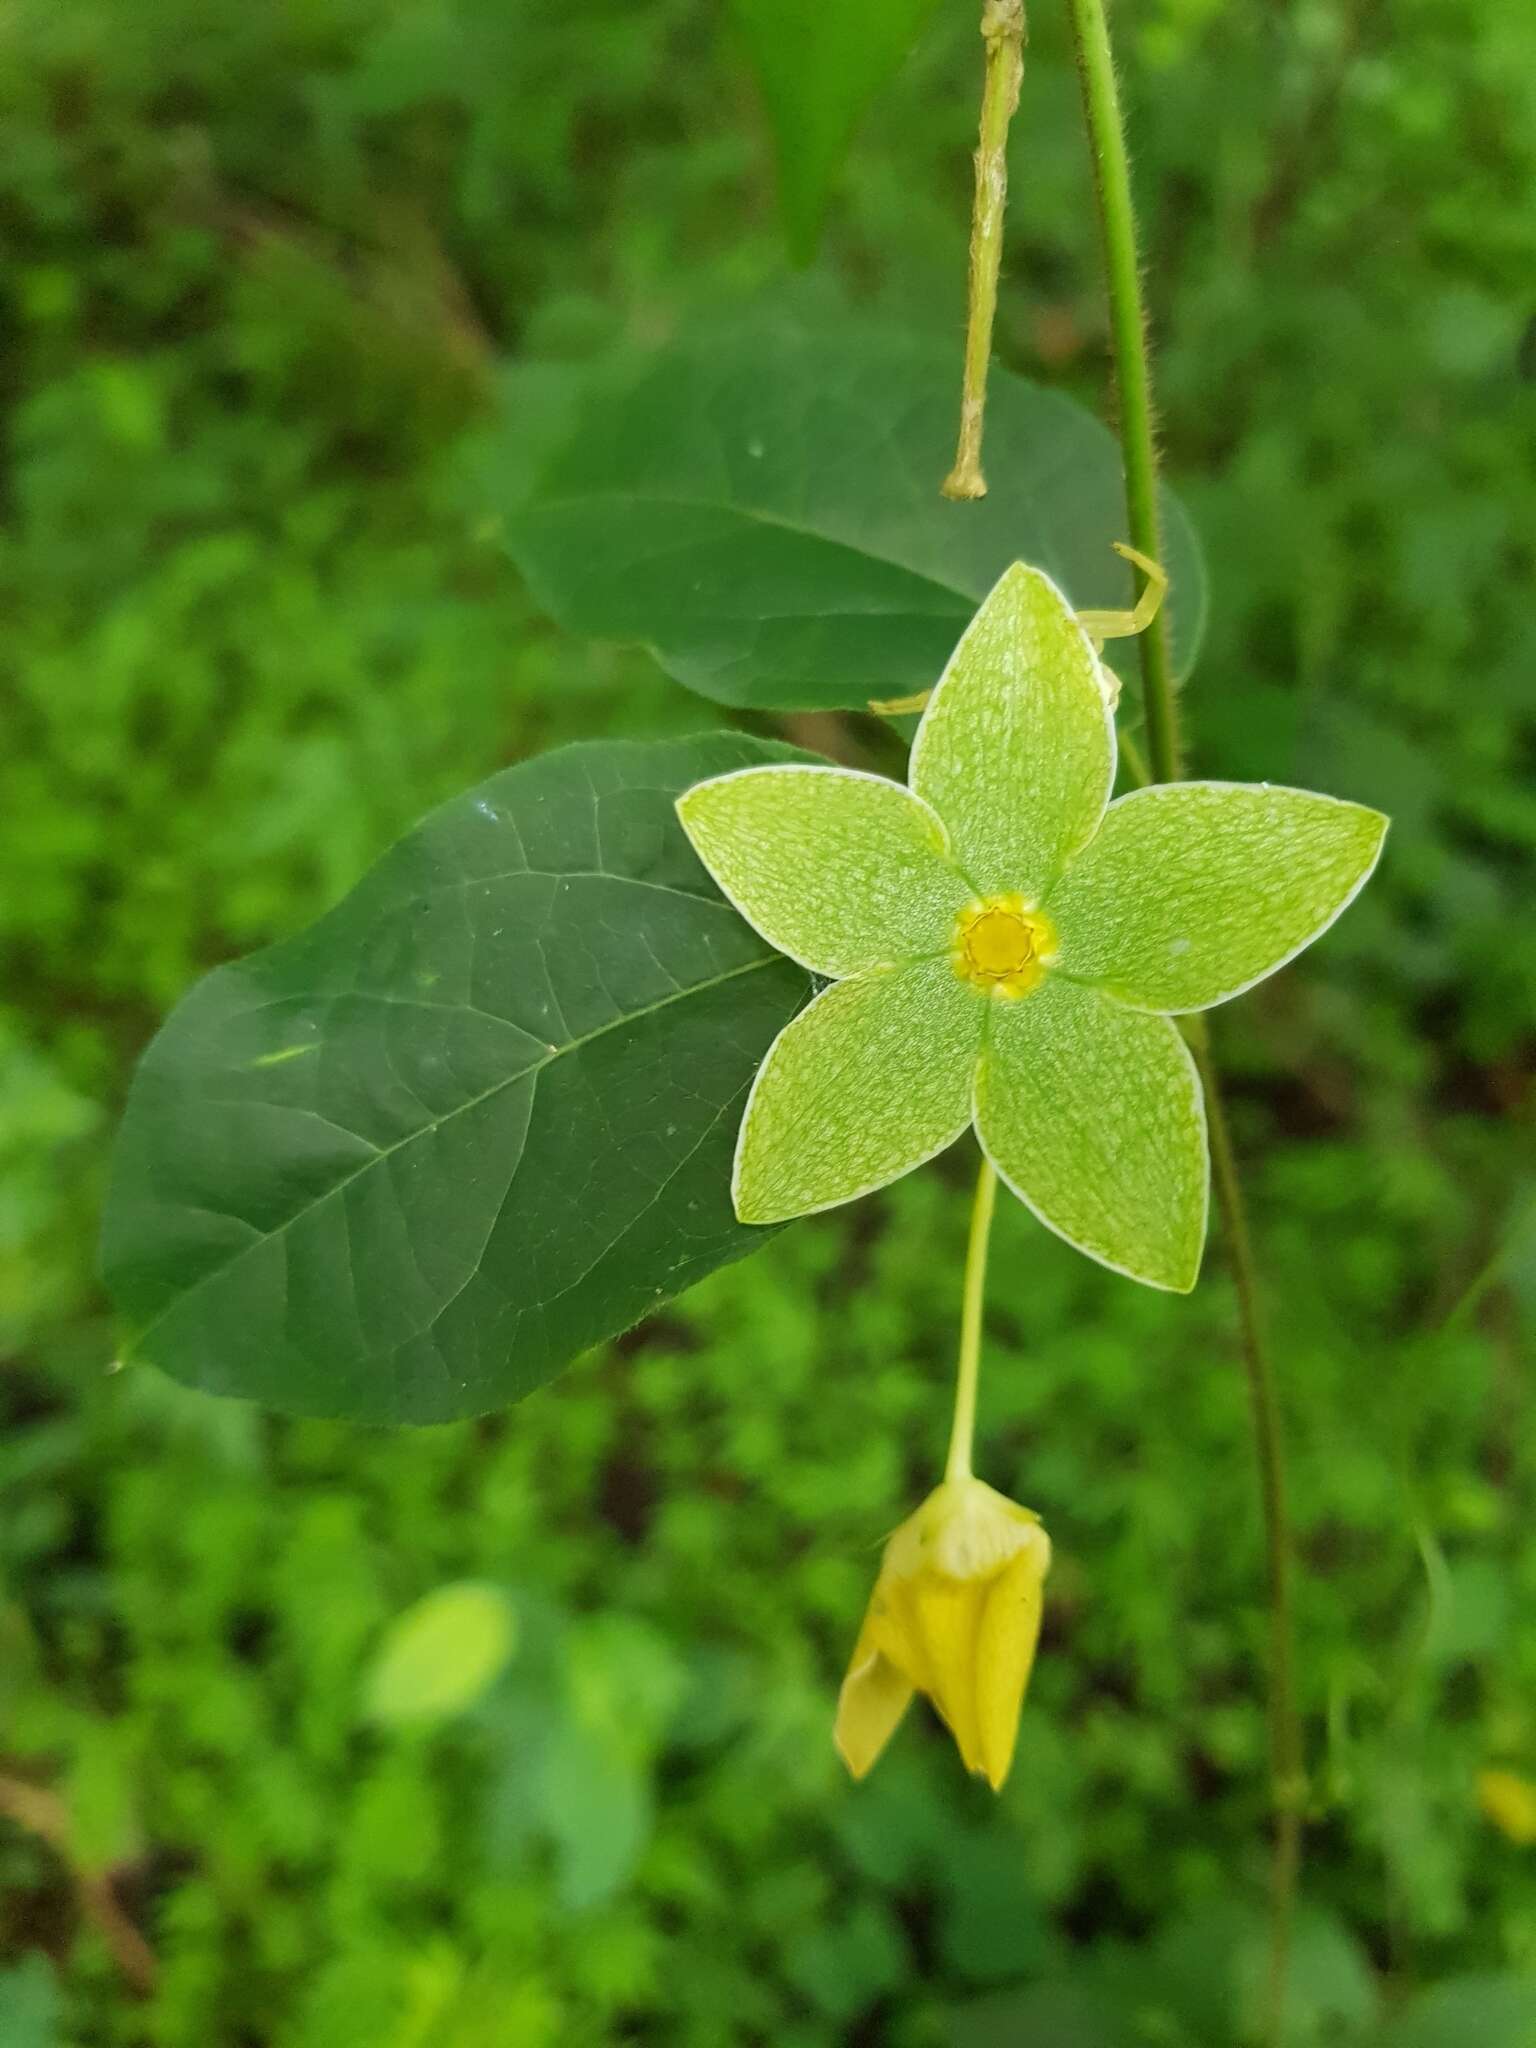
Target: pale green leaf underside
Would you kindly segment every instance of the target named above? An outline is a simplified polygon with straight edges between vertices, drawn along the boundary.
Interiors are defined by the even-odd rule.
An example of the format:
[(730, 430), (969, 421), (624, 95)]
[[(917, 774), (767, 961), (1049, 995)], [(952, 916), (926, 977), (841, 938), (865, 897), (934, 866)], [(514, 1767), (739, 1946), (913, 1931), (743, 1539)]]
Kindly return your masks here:
[(1036, 898), (1091, 836), (1109, 800), (1115, 765), (1114, 727), (1096, 656), (1061, 593), (1042, 572), (1017, 562), (1005, 572), (964, 633), (923, 717), (911, 752), (911, 786), (944, 819), (955, 860), (980, 894), (1014, 891)]
[(1388, 821), (1374, 810), (1310, 792), (1278, 787), (1206, 782), (1157, 787), (1133, 793), (1112, 805), (1099, 833), (1050, 894), (1049, 908), (1059, 932), (1062, 971), (1102, 984), (1129, 1005), (1164, 1012), (1197, 1010), (1225, 1000), (1280, 967), (1333, 922), (1368, 878), (1380, 852)]
[(885, 1185), (937, 1153), (956, 1139), (971, 1119), (973, 1074), (986, 1006), (941, 960), (837, 982), (781, 1031), (760, 1069), (744, 1118), (737, 1150), (733, 1194), (742, 1222), (769, 1223), (833, 1206)]
[(838, 978), (944, 950), (971, 892), (946, 858), (944, 832), (933, 812), (896, 781), (833, 767), (786, 765), (750, 769), (700, 784), (680, 798), (677, 811), (695, 850), (721, 889), (766, 940), (813, 971)]
[(983, 1147), (1002, 1177), (1042, 1221), (1074, 1246), (1123, 1274), (1157, 1287), (1185, 1293), (1196, 1280), (1205, 1236), (1209, 1175), (1204, 1107), (1197, 1072), (1176, 1026), (1053, 975), (1036, 992), (1019, 1001), (993, 1003), (976, 1085), (977, 1128)]
[(479, 1700), (498, 1677), (516, 1650), (517, 1620), (504, 1594), (493, 1585), (468, 1580), (438, 1587), (395, 1619), (379, 1648), (365, 1688), (369, 1717), (388, 1724), (437, 1721), (465, 1711)]

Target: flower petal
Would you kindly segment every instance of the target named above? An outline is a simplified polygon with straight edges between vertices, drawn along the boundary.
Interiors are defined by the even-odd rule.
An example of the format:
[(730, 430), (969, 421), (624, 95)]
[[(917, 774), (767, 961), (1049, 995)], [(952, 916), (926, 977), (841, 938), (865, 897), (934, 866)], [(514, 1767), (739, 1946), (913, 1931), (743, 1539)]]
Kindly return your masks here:
[(1280, 967), (1329, 927), (1358, 892), (1376, 865), (1389, 821), (1375, 810), (1315, 793), (1266, 785), (1190, 781), (1137, 791), (1111, 804), (1098, 835), (1073, 863), (1049, 898), (1064, 973), (1100, 983), (1119, 999), (1140, 1009), (1188, 1013), (1227, 1000)]
[(1037, 991), (1013, 1003), (994, 1003), (976, 1080), (977, 1134), (1001, 1177), (1048, 1227), (1101, 1263), (1152, 1286), (1185, 1293), (1195, 1284), (1206, 1231), (1209, 1173), (1203, 1096), (1194, 1063), (1176, 1026), (1053, 973)]
[(1000, 1789), (1011, 1768), (1024, 1695), (1034, 1660), (1043, 1612), (1043, 1583), (1050, 1550), (1042, 1532), (1038, 1541), (1020, 1551), (991, 1582), (982, 1612), (976, 1647), (978, 1740), (981, 1767), (995, 1791)]
[(910, 1704), (914, 1690), (910, 1681), (872, 1644), (866, 1628), (861, 1634), (839, 1693), (833, 1740), (848, 1770), (856, 1780), (864, 1777), (880, 1756)]
[(972, 897), (968, 885), (948, 861), (946, 833), (933, 812), (900, 783), (852, 770), (806, 763), (751, 767), (700, 783), (679, 798), (677, 812), (694, 849), (724, 893), (769, 943), (819, 974), (840, 978), (912, 958), (935, 955), (950, 943), (956, 914)]
[(862, 976), (828, 987), (778, 1035), (759, 1069), (745, 1112), (736, 1154), (732, 1196), (741, 1221), (766, 1224), (834, 1206), (885, 1185), (950, 1145), (970, 1120), (972, 1078), (986, 1003), (956, 978), (946, 959)]
[(956, 1580), (935, 1572), (926, 1572), (893, 1590), (890, 1604), (900, 1611), (912, 1640), (920, 1646), (926, 1676), (918, 1681), (949, 1728), (967, 1770), (976, 1772), (984, 1768), (978, 1734), (976, 1688), (976, 1657), (978, 1625), (987, 1588), (984, 1580)]
[(944, 819), (955, 861), (981, 895), (1016, 891), (1037, 900), (1056, 878), (1066, 860), (1090, 839), (1105, 810), (1114, 778), (1115, 737), (1109, 700), (1098, 658), (1061, 592), (1042, 572), (1017, 563), (1006, 571), (967, 628), (934, 692), (914, 742), (909, 777), (912, 787)]

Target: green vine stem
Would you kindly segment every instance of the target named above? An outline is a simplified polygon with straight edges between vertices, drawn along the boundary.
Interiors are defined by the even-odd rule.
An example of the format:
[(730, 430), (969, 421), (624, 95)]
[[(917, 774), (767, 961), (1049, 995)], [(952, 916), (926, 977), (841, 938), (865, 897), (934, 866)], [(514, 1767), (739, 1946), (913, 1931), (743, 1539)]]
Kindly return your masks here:
[[(1162, 561), (1154, 420), (1133, 204), (1123, 124), (1103, 0), (1068, 0), (1074, 28), (1086, 121), (1092, 151), (1103, 238), (1130, 540), (1136, 549), (1156, 561)], [(1156, 780), (1172, 781), (1181, 775), (1177, 706), (1165, 605), (1139, 640), (1149, 755)], [(1138, 570), (1138, 591), (1146, 579)]]
[(1296, 1703), (1292, 1550), (1282, 1423), (1276, 1379), (1260, 1317), (1258, 1275), (1247, 1211), (1206, 1019), (1202, 1016), (1184, 1020), (1205, 1092), (1215, 1182), (1236, 1289), (1266, 1532), (1270, 1638), (1270, 1747), (1275, 1829), (1272, 1868), (1272, 1914), (1267, 2013), (1270, 2042), (1277, 2048), (1283, 2039), (1291, 1927), (1301, 1862), (1302, 1824), (1307, 1789), (1302, 1730)]
[[(1207, 1098), (1214, 1176), (1237, 1296), (1266, 1536), (1271, 1637), (1269, 1703), (1274, 1831), (1266, 2040), (1274, 2048), (1283, 2040), (1291, 1931), (1301, 1855), (1304, 1755), (1295, 1691), (1292, 1548), (1286, 1493), (1282, 1425), (1275, 1372), (1259, 1317), (1258, 1280), (1246, 1208), (1207, 1029), (1199, 1019), (1190, 1034)], [(1096, 181), (1104, 254), (1130, 537), (1135, 548), (1160, 561), (1157, 461), (1146, 330), (1126, 141), (1103, 0), (1068, 0)], [(1181, 773), (1177, 701), (1164, 611), (1139, 638), (1149, 764), (1157, 781), (1177, 780)]]
[(965, 1271), (954, 1415), (945, 1475), (947, 1482), (971, 1477), (989, 1240), (995, 1205), (997, 1175), (985, 1156), (980, 1165), (972, 1211)]
[(958, 501), (985, 497), (987, 487), (981, 464), (986, 392), (1000, 268), (1007, 194), (1007, 136), (1021, 90), (1026, 32), (1023, 0), (984, 0), (981, 24), (986, 53), (979, 140), (975, 158), (975, 189), (969, 262), (968, 311), (958, 446), (954, 466), (940, 487), (945, 496)]

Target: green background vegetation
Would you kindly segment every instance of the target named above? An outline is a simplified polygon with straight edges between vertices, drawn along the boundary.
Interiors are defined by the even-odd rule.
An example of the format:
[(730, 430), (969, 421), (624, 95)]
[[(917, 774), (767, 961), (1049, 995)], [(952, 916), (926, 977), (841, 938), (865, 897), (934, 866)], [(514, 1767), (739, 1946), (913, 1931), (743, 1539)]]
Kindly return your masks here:
[[(1243, 2039), (1262, 1945), (1262, 1563), (1231, 1298), (1219, 1255), (1188, 1305), (1108, 1280), (1005, 1203), (997, 1237), (980, 1469), (1041, 1511), (1057, 1543), (1046, 1634), (1012, 1782), (995, 1802), (920, 1714), (864, 1789), (847, 1784), (829, 1745), (830, 1703), (884, 1535), (929, 1484), (943, 1442), (969, 1163), (963, 1153), (842, 1215), (798, 1227), (507, 1416), (409, 1435), (277, 1420), (134, 1371), (117, 1376), (92, 1248), (109, 1136), (133, 1058), (194, 974), (308, 920), (427, 806), (505, 762), (573, 736), (687, 731), (719, 722), (636, 653), (567, 641), (539, 617), (499, 548), (482, 487), (504, 362), (583, 358), (783, 282), (769, 146), (744, 55), (711, 0), (343, 0), (240, 9), (223, 0), (16, 0), (0, 26), (0, 386), (7, 415), (0, 567), (0, 1345), (0, 1785), (56, 1796), (41, 1828), (0, 1817), (0, 2043), (5, 2048), (469, 2048), (590, 2042), (1215, 2047)], [(1397, 820), (1383, 873), (1324, 946), (1220, 1019), (1292, 1422), (1305, 1696), (1316, 1777), (1293, 2019), (1299, 2045), (1536, 2041), (1536, 1855), (1479, 1814), (1481, 1769), (1536, 1775), (1533, 1054), (1536, 812), (1536, 24), (1526, 0), (1122, 0), (1168, 465), (1206, 540), (1214, 611), (1186, 706), (1200, 771), (1311, 784), (1382, 806)], [(820, 261), (857, 305), (959, 337), (978, 50), (971, 7), (946, 0), (857, 142)], [(1040, 0), (1019, 124), (1000, 355), (1100, 405), (1104, 337), (1088, 176), (1057, 8)], [(500, 1590), (449, 1604), (465, 1693), (404, 1713), (412, 1672), (390, 1625), (433, 1589), (465, 1580)], [(137, 1997), (99, 1924), (80, 1899), (101, 1877), (154, 1954), (154, 1993)], [(792, 719), (790, 737), (859, 758), (861, 726)]]

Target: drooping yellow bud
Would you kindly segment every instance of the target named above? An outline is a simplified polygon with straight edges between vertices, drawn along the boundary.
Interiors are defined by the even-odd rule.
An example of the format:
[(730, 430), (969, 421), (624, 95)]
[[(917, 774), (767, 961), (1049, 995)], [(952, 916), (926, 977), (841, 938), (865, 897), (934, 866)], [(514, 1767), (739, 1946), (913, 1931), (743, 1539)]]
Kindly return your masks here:
[(888, 1540), (880, 1572), (840, 1694), (834, 1734), (839, 1751), (853, 1776), (862, 1778), (878, 1758), (917, 1690), (928, 1696), (951, 1730), (966, 1766), (1000, 1789), (1011, 1767), (1022, 1703), (1036, 1648), (1052, 1546), (1037, 1516), (973, 1477), (944, 1482)]

